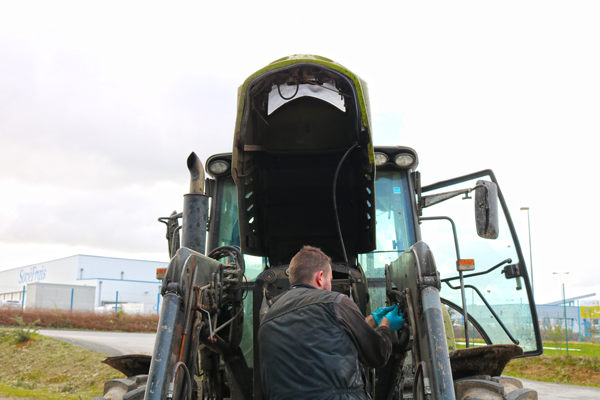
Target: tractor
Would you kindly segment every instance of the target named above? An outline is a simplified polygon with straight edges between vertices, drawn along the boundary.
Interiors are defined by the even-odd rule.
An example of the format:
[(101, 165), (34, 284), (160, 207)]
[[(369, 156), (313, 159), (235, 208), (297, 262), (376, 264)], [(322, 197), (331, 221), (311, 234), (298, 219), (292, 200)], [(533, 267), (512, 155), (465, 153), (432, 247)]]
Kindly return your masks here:
[(392, 399), (537, 399), (537, 393), (501, 373), (512, 358), (542, 355), (542, 344), (532, 292), (521, 247), (504, 198), (493, 171), (486, 170), (432, 184), (422, 184), (416, 150), (405, 146), (374, 146), (367, 83), (339, 63), (317, 55), (294, 55), (276, 60), (247, 78), (240, 87), (232, 152), (212, 155), (204, 166), (193, 152), (186, 161), (192, 181), (181, 212), (158, 220), (166, 224), (170, 262), (166, 271), (160, 271), (162, 304), (153, 356), (132, 355), (110, 358), (104, 361), (129, 377), (106, 382), (104, 398), (160, 400), (169, 399), (263, 399), (257, 336), (261, 318), (290, 286), (288, 269), (291, 258), (305, 245), (317, 246), (332, 258), (332, 290), (348, 295), (365, 316), (380, 307), (398, 304), (406, 325), (392, 334), (393, 351), (385, 367), (365, 370), (368, 392), (375, 400)]

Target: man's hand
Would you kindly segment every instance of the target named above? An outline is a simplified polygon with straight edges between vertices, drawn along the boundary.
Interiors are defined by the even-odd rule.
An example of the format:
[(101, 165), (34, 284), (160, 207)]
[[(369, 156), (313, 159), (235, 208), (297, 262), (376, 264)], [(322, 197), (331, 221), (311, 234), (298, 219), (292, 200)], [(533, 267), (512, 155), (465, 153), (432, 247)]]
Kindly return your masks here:
[(385, 316), (383, 320), (387, 320), (389, 323), (389, 327), (391, 331), (393, 331), (401, 329), (403, 325), (403, 319), (401, 314), (400, 311), (397, 306), (394, 306), (394, 309), (388, 312)]
[(391, 306), (387, 307), (383, 307), (376, 310), (371, 314), (376, 323), (375, 327), (379, 325), (381, 321), (386, 315), (388, 313), (392, 310), (398, 306)]

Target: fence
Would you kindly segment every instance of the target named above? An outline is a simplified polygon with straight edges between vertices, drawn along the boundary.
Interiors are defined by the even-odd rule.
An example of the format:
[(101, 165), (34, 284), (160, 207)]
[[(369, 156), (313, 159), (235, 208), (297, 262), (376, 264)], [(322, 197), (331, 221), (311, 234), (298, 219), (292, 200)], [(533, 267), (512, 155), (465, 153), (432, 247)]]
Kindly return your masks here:
[(566, 341), (567, 337), (569, 341), (576, 342), (589, 342), (593, 343), (600, 342), (599, 310), (600, 306), (581, 301), (580, 306), (546, 305), (537, 305), (538, 319), (543, 340), (553, 342)]

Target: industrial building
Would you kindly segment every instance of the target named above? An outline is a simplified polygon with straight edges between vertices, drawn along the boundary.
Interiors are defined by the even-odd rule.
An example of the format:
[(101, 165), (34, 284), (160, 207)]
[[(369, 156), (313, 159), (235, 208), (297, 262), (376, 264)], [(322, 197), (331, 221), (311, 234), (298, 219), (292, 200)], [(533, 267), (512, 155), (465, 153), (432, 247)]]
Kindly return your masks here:
[(8, 270), (0, 271), (0, 300), (18, 300), (24, 308), (34, 307), (43, 308), (70, 308), (78, 310), (114, 310), (116, 304), (127, 312), (140, 313), (157, 313), (160, 302), (160, 281), (156, 280), (156, 269), (167, 268), (168, 262), (160, 262), (81, 255), (76, 255), (60, 259)]

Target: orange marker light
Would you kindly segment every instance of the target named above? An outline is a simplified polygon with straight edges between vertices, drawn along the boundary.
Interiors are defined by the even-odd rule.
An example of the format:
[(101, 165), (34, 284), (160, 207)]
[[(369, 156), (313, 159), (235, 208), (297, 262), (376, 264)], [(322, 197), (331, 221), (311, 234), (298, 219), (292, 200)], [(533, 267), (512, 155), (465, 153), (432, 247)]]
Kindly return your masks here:
[(457, 270), (460, 271), (473, 271), (475, 268), (475, 264), (474, 259), (461, 259), (457, 261)]
[(156, 271), (156, 279), (158, 280), (162, 280), (166, 274), (167, 268), (158, 268)]

